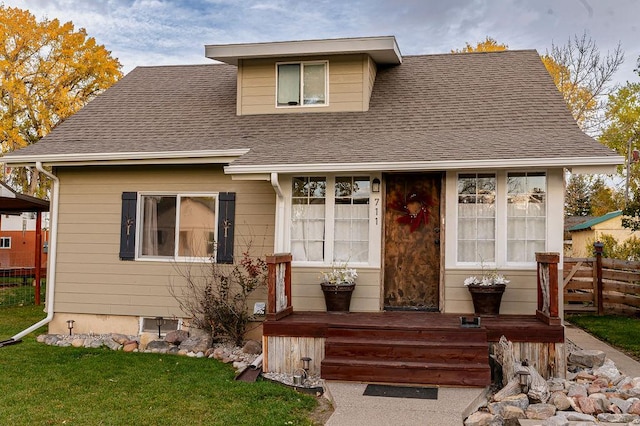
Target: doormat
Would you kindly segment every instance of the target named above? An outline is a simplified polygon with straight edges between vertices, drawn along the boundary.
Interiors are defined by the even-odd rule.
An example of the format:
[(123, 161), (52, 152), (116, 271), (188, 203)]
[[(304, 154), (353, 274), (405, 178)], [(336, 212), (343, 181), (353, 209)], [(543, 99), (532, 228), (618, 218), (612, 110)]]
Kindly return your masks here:
[(384, 385), (368, 384), (363, 394), (364, 396), (375, 396), (392, 397), (403, 398), (426, 399), (437, 400), (438, 392), (438, 388), (422, 387), (398, 386)]

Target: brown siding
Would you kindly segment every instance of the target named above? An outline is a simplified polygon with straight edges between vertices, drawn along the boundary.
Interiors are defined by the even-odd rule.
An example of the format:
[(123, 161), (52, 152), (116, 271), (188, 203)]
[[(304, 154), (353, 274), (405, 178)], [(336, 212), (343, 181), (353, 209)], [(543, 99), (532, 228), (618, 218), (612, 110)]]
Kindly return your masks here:
[[(304, 61), (329, 60), (328, 105), (315, 107), (279, 108), (275, 107), (276, 85), (276, 62), (283, 62), (272, 58), (264, 59), (243, 60), (238, 64), (238, 106), (237, 110), (239, 115), (308, 112), (368, 111), (368, 101), (371, 95), (372, 79), (375, 79), (375, 63), (366, 55), (358, 54), (327, 57), (311, 57), (287, 58), (282, 61)], [(370, 68), (374, 69), (372, 77)]]
[[(273, 252), (275, 196), (269, 182), (234, 181), (223, 174), (221, 166), (148, 166), (144, 167), (59, 168), (60, 187), (58, 255), (56, 285), (55, 311), (113, 315), (156, 316), (182, 316), (175, 300), (169, 293), (169, 283), (181, 284), (176, 270), (184, 267), (186, 263), (141, 261), (121, 261), (118, 256), (119, 250), (121, 203), (121, 193), (128, 191), (204, 192), (236, 192), (236, 256), (240, 255), (249, 239), (253, 240), (254, 254), (264, 254)], [(264, 295), (258, 294), (257, 300), (265, 300)]]

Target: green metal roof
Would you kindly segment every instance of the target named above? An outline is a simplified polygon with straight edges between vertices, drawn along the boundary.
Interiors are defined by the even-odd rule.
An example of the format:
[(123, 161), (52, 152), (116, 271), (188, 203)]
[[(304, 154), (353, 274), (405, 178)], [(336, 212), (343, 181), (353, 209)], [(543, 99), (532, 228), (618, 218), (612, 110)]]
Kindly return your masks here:
[(621, 210), (617, 210), (595, 218), (574, 226), (568, 229), (569, 232), (573, 231), (577, 231), (589, 229), (593, 226), (619, 216), (623, 214)]

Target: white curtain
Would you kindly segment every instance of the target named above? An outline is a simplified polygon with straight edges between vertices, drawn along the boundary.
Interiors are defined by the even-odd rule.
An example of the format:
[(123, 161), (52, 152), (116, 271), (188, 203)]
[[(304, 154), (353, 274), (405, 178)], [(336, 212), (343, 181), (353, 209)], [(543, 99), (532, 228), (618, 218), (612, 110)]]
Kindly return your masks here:
[(160, 199), (159, 197), (144, 197), (144, 210), (143, 225), (142, 248), (142, 255), (158, 255), (158, 206)]

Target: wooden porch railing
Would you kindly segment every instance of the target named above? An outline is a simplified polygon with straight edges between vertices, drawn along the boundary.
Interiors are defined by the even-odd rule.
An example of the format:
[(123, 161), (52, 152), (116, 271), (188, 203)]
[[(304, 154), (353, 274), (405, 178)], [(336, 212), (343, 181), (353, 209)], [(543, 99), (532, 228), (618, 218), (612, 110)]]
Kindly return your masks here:
[(291, 267), (292, 255), (289, 253), (280, 253), (267, 256), (266, 260), (268, 267), (268, 293), (266, 319), (271, 320), (277, 320), (291, 314), (293, 311), (291, 299)]
[(537, 271), (537, 306), (536, 317), (542, 321), (549, 325), (558, 325), (562, 323), (559, 317), (558, 280), (558, 273), (559, 253), (550, 252), (552, 253), (536, 253)]
[(640, 315), (640, 262), (606, 258), (602, 256), (602, 243), (594, 243), (595, 256), (588, 258), (564, 258), (564, 312), (593, 312), (599, 315), (608, 314)]

